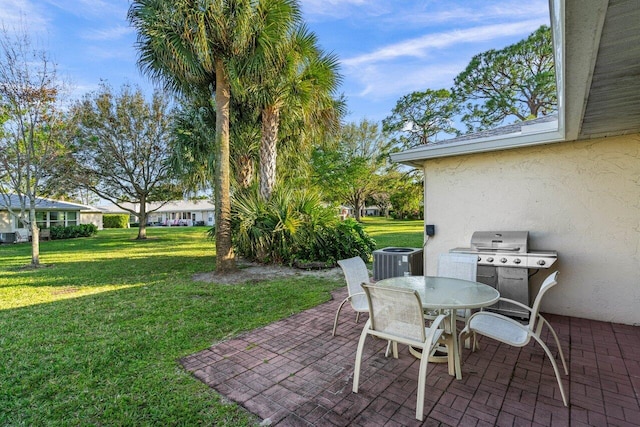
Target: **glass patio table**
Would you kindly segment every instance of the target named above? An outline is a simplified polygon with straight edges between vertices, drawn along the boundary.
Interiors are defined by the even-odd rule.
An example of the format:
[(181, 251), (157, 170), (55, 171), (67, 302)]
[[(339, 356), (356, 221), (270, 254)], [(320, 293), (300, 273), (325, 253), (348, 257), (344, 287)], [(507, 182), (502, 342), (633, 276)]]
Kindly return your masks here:
[(500, 294), (496, 289), (483, 283), (451, 278), (432, 276), (400, 276), (377, 281), (376, 286), (413, 290), (417, 291), (425, 310), (445, 310), (449, 312), (449, 331), (452, 349), (447, 349), (454, 352), (449, 359), (449, 375), (455, 375), (457, 379), (461, 379), (460, 351), (456, 329), (456, 310), (461, 309), (472, 309), (490, 306), (498, 301)]

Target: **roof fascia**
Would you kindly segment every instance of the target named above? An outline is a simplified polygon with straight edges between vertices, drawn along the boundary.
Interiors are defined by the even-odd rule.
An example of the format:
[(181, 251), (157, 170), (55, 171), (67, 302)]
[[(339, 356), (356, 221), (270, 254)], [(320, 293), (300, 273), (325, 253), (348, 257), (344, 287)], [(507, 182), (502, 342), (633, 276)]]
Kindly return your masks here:
[(514, 133), (471, 140), (462, 141), (446, 144), (441, 144), (416, 148), (402, 152), (391, 154), (392, 161), (401, 163), (416, 167), (422, 167), (424, 160), (459, 155), (495, 151), (528, 146), (552, 143), (564, 141), (564, 133), (556, 129), (546, 131), (527, 133)]

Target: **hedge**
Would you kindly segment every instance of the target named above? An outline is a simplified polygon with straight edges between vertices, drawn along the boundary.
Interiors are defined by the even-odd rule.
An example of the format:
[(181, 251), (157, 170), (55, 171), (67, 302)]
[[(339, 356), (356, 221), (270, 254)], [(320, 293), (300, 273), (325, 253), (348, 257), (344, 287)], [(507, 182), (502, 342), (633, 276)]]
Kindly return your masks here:
[(75, 238), (82, 237), (90, 237), (96, 234), (98, 229), (96, 225), (92, 224), (80, 224), (82, 225), (68, 226), (52, 226), (50, 229), (51, 239), (55, 240)]
[(129, 220), (129, 214), (104, 214), (103, 217), (103, 228), (128, 228)]

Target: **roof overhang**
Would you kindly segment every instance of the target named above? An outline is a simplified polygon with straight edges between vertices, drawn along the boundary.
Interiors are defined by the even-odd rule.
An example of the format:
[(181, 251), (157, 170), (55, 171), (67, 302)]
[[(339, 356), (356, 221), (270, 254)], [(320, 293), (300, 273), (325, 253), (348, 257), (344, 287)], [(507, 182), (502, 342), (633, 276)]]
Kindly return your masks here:
[(415, 167), (422, 167), (424, 160), (458, 155), (493, 151), (558, 142), (564, 141), (564, 132), (559, 127), (559, 119), (547, 122), (529, 125), (523, 124), (519, 131), (502, 135), (496, 135), (453, 142), (422, 146), (398, 153), (391, 154), (391, 160)]
[(636, 0), (549, 0), (549, 6), (558, 96), (558, 111), (557, 120), (533, 125), (523, 122), (518, 126), (508, 125), (508, 133), (496, 132), (490, 135), (473, 135), (418, 147), (391, 155), (392, 161), (421, 168), (425, 160), (436, 158), (576, 140), (635, 133), (640, 132), (640, 47), (640, 3)]

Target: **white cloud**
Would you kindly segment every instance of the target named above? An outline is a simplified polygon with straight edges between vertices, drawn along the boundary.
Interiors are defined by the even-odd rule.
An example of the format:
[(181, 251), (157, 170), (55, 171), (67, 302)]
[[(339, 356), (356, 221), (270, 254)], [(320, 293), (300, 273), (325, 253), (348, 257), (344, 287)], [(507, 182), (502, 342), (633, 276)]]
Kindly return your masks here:
[(36, 5), (32, 1), (26, 0), (2, 0), (2, 7), (0, 7), (0, 24), (9, 32), (26, 30), (29, 34), (40, 33), (44, 33), (47, 29), (49, 22), (43, 9), (40, 4)]
[(116, 18), (121, 20), (125, 20), (129, 4), (129, 0), (115, 0), (111, 1), (101, 0), (46, 0), (50, 5), (67, 13), (86, 19), (98, 19), (103, 20), (107, 18)]
[(383, 99), (389, 97), (397, 97), (418, 90), (446, 88), (450, 87), (455, 76), (462, 70), (466, 63), (461, 61), (455, 61), (445, 64), (431, 64), (397, 65), (391, 64), (379, 66), (366, 66), (359, 69), (357, 77), (361, 88), (357, 93), (346, 94), (350, 96), (363, 97), (370, 99)]
[(100, 30), (92, 30), (84, 32), (81, 36), (85, 39), (92, 40), (117, 40), (127, 36), (134, 33), (135, 31), (132, 27), (120, 25), (117, 26)]
[(364, 14), (371, 16), (378, 16), (388, 12), (392, 8), (387, 1), (355, 0), (301, 0), (301, 5), (306, 19), (312, 20), (333, 19), (341, 19), (350, 16), (356, 16), (360, 17)]
[(484, 2), (480, 4), (463, 6), (453, 4), (449, 2), (443, 3), (440, 10), (435, 4), (425, 10), (408, 12), (402, 16), (391, 16), (386, 22), (390, 24), (397, 20), (397, 25), (408, 26), (431, 26), (451, 22), (458, 24), (463, 22), (468, 24), (482, 22), (486, 23), (494, 21), (510, 21), (535, 18), (548, 23), (549, 18), (548, 5), (546, 1), (537, 0), (524, 3), (520, 1), (514, 2), (501, 1), (497, 2)]
[(446, 48), (465, 43), (477, 43), (512, 35), (525, 34), (540, 26), (539, 20), (528, 20), (509, 24), (501, 24), (481, 26), (445, 32), (428, 34), (424, 36), (385, 46), (372, 52), (346, 59), (340, 62), (347, 67), (360, 67), (369, 64), (393, 60), (397, 58), (406, 57), (424, 58), (434, 50)]

